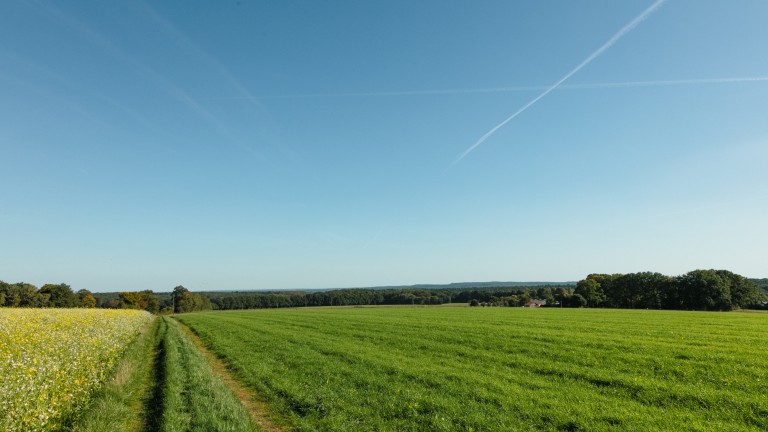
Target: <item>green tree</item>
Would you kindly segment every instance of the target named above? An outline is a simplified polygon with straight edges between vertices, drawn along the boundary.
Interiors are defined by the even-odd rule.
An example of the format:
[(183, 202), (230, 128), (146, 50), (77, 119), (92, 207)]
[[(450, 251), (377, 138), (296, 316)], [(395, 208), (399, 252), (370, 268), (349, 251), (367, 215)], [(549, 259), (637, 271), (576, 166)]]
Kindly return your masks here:
[(678, 291), (678, 295), (682, 308), (692, 310), (732, 310), (730, 286), (730, 281), (720, 275), (714, 270), (695, 270), (678, 277), (675, 282)]
[[(193, 293), (182, 286), (176, 286), (173, 291), (173, 305), (175, 313), (180, 313), (212, 309), (212, 304), (209, 298), (197, 293)], [(278, 308), (280, 299), (276, 297), (275, 301)]]
[(6, 297), (5, 301), (5, 305), (9, 307), (42, 307), (43, 303), (42, 298), (34, 285), (22, 282), (21, 282), (8, 285)]
[(77, 300), (78, 307), (87, 308), (96, 308), (96, 300), (90, 291), (85, 289), (77, 290), (77, 294), (78, 302)]
[(761, 298), (759, 287), (752, 281), (742, 276), (726, 270), (717, 270), (716, 273), (722, 278), (727, 280), (730, 284), (731, 306), (741, 308), (755, 305), (759, 303)]
[(119, 292), (118, 295), (120, 299), (123, 308), (128, 309), (143, 309), (142, 299), (142, 295), (137, 292)]
[(7, 293), (8, 295), (10, 285), (5, 282), (0, 280), (0, 307), (1, 307), (5, 306)]
[(152, 290), (145, 290), (141, 291), (142, 303), (145, 305), (143, 309), (151, 313), (156, 314), (159, 312), (160, 307), (160, 303), (157, 297)]
[(571, 296), (570, 297), (569, 302), (569, 306), (574, 307), (583, 307), (587, 306), (588, 302), (587, 301), (581, 294), (575, 293)]
[(666, 298), (668, 291), (668, 286), (671, 282), (670, 278), (659, 273), (645, 272), (625, 274), (613, 283), (622, 285), (621, 290), (623, 292), (624, 298), (620, 301), (621, 307), (630, 308), (661, 309), (666, 302)]
[(45, 294), (50, 295), (47, 306), (61, 308), (67, 308), (76, 307), (77, 299), (69, 285), (62, 283), (58, 284), (47, 284), (40, 288), (39, 294)]
[(600, 284), (594, 279), (588, 278), (578, 282), (574, 291), (574, 295), (580, 295), (587, 303), (586, 305), (590, 307), (598, 307), (602, 305), (605, 299), (605, 295)]

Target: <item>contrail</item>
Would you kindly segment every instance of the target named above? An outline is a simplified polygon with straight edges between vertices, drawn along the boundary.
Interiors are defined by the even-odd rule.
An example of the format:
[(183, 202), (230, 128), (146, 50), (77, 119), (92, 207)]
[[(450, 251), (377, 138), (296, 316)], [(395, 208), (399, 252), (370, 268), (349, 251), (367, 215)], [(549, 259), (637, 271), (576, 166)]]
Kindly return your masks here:
[(667, 0), (658, 0), (629, 23), (622, 28), (612, 37), (583, 61), (559, 80), (526, 104), (506, 119), (494, 127), (486, 133), (478, 140), (461, 154), (448, 168), (450, 168), (459, 162), (498, 130), (558, 87), (576, 73), (595, 59), (612, 46), (621, 38), (632, 30), (639, 24), (660, 7)]
[[(197, 100), (218, 100), (281, 99), (367, 97), (408, 96), (466, 94), (534, 91), (547, 89), (551, 86), (538, 85), (532, 86), (514, 86), (479, 88), (453, 89), (436, 89), (414, 90), (367, 92), (283, 94), (267, 95), (257, 95), (202, 98)], [(631, 81), (621, 82), (604, 82), (560, 85), (556, 90), (566, 90), (614, 88), (648, 87), (659, 86), (691, 85), (758, 82), (768, 81), (768, 76), (756, 76), (752, 77), (736, 77), (666, 80)]]

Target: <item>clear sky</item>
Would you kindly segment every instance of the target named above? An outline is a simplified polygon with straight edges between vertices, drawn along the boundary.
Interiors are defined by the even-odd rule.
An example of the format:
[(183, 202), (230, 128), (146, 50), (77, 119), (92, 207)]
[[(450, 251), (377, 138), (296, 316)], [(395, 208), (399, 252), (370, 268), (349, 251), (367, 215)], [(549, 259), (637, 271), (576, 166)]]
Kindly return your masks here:
[[(591, 273), (654, 271), (674, 275), (700, 268), (724, 268), (749, 277), (768, 277), (768, 1), (668, 0), (631, 28), (626, 26), (655, 3), (651, 0), (401, 1), (34, 2), (0, 1), (0, 280), (66, 284), (95, 291), (146, 289), (166, 292), (180, 283), (193, 290), (340, 287), (470, 281), (575, 281)], [(482, 136), (547, 90), (551, 90), (469, 152)], [(551, 86), (583, 65), (556, 88)]]

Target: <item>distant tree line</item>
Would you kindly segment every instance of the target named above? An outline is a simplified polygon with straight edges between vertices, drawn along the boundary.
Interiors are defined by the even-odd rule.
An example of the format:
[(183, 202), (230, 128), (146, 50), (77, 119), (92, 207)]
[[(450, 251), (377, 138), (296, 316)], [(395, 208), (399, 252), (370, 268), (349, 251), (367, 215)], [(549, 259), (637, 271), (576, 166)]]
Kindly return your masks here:
[(531, 296), (541, 295), (554, 300), (554, 295), (562, 291), (568, 292), (572, 285), (560, 286), (512, 287), (456, 288), (439, 288), (435, 289), (423, 288), (349, 289), (310, 292), (298, 291), (243, 292), (208, 292), (200, 293), (210, 298), (213, 308), (221, 310), (298, 307), (371, 305), (436, 305), (448, 303), (468, 303), (473, 299), (500, 306), (501, 299), (508, 301), (514, 298), (516, 303), (521, 299), (530, 300)]
[(96, 300), (90, 291), (82, 289), (74, 293), (69, 285), (63, 283), (57, 284), (46, 284), (38, 289), (35, 285), (23, 282), (13, 283), (7, 283), (0, 280), (0, 307), (61, 308), (92, 308), (96, 307)]
[(176, 286), (171, 293), (155, 293), (151, 290), (111, 293), (92, 293), (87, 290), (74, 291), (66, 284), (47, 284), (39, 289), (33, 285), (25, 283), (10, 284), (0, 281), (0, 307), (89, 307), (142, 309), (154, 313), (181, 313), (206, 310), (221, 310), (329, 306), (384, 305), (436, 305), (448, 303), (467, 303), (473, 306), (494, 306), (509, 307), (522, 306), (533, 300), (541, 300), (545, 307), (591, 307), (700, 310), (731, 310), (737, 308), (768, 308), (768, 279), (749, 279), (725, 270), (695, 270), (684, 275), (675, 277), (649, 272), (622, 274), (592, 274), (575, 284), (522, 286), (496, 286), (445, 288), (344, 289), (312, 292), (300, 291), (231, 292), (226, 291), (192, 292), (182, 286)]
[(667, 276), (659, 273), (645, 272), (625, 274), (591, 274), (577, 283), (573, 296), (578, 300), (570, 302), (590, 307), (660, 309), (726, 311), (741, 308), (766, 308), (766, 295), (754, 281), (726, 270), (695, 270), (680, 276)]
[(151, 291), (113, 293), (114, 297), (105, 301), (101, 293), (93, 293), (85, 289), (74, 292), (70, 286), (64, 283), (56, 284), (46, 284), (38, 289), (35, 285), (23, 282), (11, 283), (0, 281), (0, 307), (53, 308), (102, 308), (125, 309), (139, 309), (146, 310), (152, 313), (159, 313), (161, 304), (156, 295)]

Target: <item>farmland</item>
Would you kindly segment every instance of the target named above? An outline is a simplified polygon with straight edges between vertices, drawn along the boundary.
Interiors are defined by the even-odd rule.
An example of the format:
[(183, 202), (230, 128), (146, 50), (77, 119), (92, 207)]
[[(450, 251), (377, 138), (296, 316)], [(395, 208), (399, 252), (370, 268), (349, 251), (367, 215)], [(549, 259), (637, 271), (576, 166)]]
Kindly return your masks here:
[(768, 426), (768, 375), (768, 314), (571, 309), (429, 308), (319, 308), (177, 315), (179, 320), (191, 327), (245, 385), (268, 402), (274, 415), (294, 430), (360, 431), (365, 430), (496, 430), (765, 430)]
[(129, 311), (26, 309), (0, 309), (0, 398), (1, 404), (0, 431), (23, 431), (56, 430), (66, 425), (87, 405), (92, 392), (102, 384), (138, 330), (152, 318), (147, 312)]
[(140, 432), (145, 431), (384, 431), (676, 430), (767, 430), (768, 314), (591, 309), (554, 309), (439, 307), (326, 307), (315, 308), (195, 313), (155, 317), (138, 311), (0, 309), (0, 335), (2, 411), (0, 431)]

